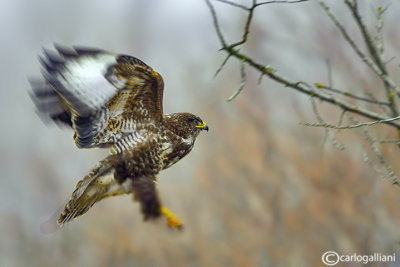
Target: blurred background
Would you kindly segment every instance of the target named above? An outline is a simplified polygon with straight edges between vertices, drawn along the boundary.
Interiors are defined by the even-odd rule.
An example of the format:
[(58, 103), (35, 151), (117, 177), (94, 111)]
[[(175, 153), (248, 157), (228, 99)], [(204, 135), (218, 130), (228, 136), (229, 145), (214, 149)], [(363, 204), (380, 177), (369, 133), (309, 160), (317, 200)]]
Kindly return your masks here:
[[(321, 254), (330, 250), (343, 254), (399, 253), (400, 191), (362, 159), (370, 152), (358, 131), (340, 131), (336, 139), (345, 145), (345, 150), (337, 150), (330, 140), (324, 141), (324, 129), (303, 127), (298, 122), (316, 122), (309, 98), (264, 78), (261, 85), (257, 85), (258, 73), (248, 68), (246, 88), (230, 104), (226, 100), (240, 85), (240, 64), (232, 58), (217, 78), (212, 78), (225, 56), (219, 48), (209, 11), (202, 0), (183, 1), (173, 0), (56, 1), (52, 0), (3, 0), (0, 4), (0, 32), (1, 36), (0, 63), (0, 152), (1, 185), (0, 190), (0, 266), (322, 266)], [(69, 197), (78, 181), (101, 159), (107, 155), (107, 150), (79, 150), (74, 146), (70, 129), (44, 124), (37, 115), (28, 94), (30, 89), (27, 77), (40, 76), (40, 69), (37, 58), (43, 47), (50, 48), (54, 42), (66, 45), (86, 45), (136, 56), (162, 74), (165, 82), (164, 113), (187, 111), (197, 114), (209, 124), (210, 131), (200, 135), (192, 152), (184, 159), (159, 175), (159, 189), (163, 202), (185, 222), (184, 232), (170, 231), (163, 222), (143, 223), (137, 202), (133, 204), (131, 196), (120, 196), (98, 203), (84, 216), (52, 234), (42, 234), (40, 225), (51, 218)], [(251, 29), (250, 40), (242, 50), (259, 61), (272, 66), (291, 80), (327, 83), (326, 59), (330, 59), (334, 87), (379, 93), (383, 85), (354, 54), (314, 0), (307, 3), (268, 5), (257, 9)], [(387, 57), (396, 56), (400, 50), (399, 2), (395, 0), (385, 14), (385, 45)], [(227, 39), (233, 41), (240, 38), (245, 15), (242, 11), (219, 3), (215, 3)], [(326, 1), (358, 42), (362, 40), (349, 13), (341, 1)], [(363, 0), (360, 8), (368, 26), (374, 30), (377, 2)], [(381, 147), (384, 154), (398, 172), (399, 148), (391, 143)], [(319, 102), (320, 113), (329, 122), (337, 122), (340, 112), (334, 107)], [(379, 138), (395, 138), (395, 130), (382, 126), (373, 130)], [(394, 58), (390, 64), (391, 71), (399, 76), (399, 58)], [(398, 254), (397, 262), (382, 266), (399, 266), (400, 258)], [(354, 262), (347, 266), (361, 266)], [(379, 1), (384, 6), (390, 1)]]

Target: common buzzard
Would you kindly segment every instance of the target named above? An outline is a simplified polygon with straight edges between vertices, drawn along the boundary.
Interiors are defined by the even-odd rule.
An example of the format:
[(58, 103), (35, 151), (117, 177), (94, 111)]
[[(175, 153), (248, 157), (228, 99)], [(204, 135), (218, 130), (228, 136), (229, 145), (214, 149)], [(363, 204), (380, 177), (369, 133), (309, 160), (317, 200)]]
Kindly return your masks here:
[(39, 58), (43, 68), (43, 80), (31, 82), (33, 91), (31, 95), (40, 114), (58, 123), (70, 126), (74, 131), (73, 139), (79, 148), (109, 148), (110, 154), (96, 165), (87, 176), (77, 183), (76, 187), (57, 222), (62, 225), (85, 213), (97, 202), (104, 198), (117, 195), (133, 193), (134, 199), (140, 202), (144, 220), (165, 216), (170, 227), (181, 227), (182, 223), (173, 213), (160, 203), (156, 188), (156, 176), (160, 171), (169, 167), (181, 159), (191, 151), (197, 137), (201, 130), (208, 130), (207, 124), (197, 116), (187, 113), (163, 114), (162, 102), (164, 85), (161, 75), (137, 58), (97, 49), (79, 48), (68, 48), (55, 45), (57, 53), (44, 50), (44, 58)]

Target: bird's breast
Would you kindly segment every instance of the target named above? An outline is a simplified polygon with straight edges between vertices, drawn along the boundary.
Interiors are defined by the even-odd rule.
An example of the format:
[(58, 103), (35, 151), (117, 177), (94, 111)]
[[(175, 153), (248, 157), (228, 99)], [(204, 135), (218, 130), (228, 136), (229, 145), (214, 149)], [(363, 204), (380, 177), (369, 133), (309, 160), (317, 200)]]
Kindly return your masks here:
[(190, 143), (184, 142), (180, 140), (171, 140), (173, 141), (166, 142), (161, 145), (161, 153), (162, 169), (165, 169), (171, 166), (177, 162), (185, 156), (190, 152), (193, 146), (193, 143)]

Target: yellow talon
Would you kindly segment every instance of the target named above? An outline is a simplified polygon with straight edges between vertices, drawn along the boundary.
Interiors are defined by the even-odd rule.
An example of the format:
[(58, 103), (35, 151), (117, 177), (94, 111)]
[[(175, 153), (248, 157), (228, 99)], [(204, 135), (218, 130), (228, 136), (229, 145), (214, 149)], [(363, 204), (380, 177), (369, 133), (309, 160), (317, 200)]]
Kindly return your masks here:
[(167, 208), (167, 207), (163, 206), (161, 208), (161, 213), (166, 217), (167, 221), (169, 227), (174, 228), (182, 229), (183, 227), (183, 222), (171, 211)]

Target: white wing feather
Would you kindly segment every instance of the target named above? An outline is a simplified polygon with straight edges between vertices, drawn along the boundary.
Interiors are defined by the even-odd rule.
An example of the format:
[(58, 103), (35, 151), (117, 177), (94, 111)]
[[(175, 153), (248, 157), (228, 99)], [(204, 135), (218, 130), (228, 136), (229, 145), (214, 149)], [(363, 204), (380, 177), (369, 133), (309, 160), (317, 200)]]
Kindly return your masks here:
[(68, 97), (72, 97), (77, 98), (82, 105), (77, 105), (71, 108), (75, 110), (78, 114), (89, 113), (97, 110), (102, 107), (118, 92), (119, 88), (116, 87), (106, 79), (105, 75), (108, 71), (108, 67), (116, 64), (116, 57), (112, 54), (102, 53), (100, 54), (83, 56), (76, 58), (68, 59), (65, 63), (64, 68), (60, 71), (56, 77), (57, 81), (62, 87), (54, 87), (62, 92), (59, 92), (69, 100)]

